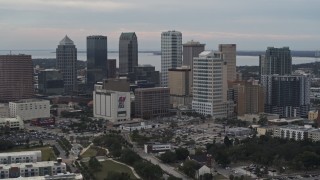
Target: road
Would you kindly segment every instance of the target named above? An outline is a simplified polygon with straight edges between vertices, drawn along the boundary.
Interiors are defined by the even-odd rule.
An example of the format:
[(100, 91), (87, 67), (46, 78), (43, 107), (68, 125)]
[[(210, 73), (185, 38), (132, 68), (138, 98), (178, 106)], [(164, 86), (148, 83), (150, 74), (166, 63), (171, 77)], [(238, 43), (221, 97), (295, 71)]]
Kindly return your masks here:
[(191, 180), (191, 178), (190, 178), (184, 174), (178, 171), (172, 166), (163, 163), (154, 156), (152, 154), (148, 154), (143, 151), (143, 149), (141, 149), (136, 146), (136, 143), (132, 142), (130, 137), (129, 132), (124, 132), (122, 133), (125, 139), (132, 144), (133, 144), (133, 148), (132, 149), (142, 158), (151, 162), (151, 163), (155, 165), (159, 165), (163, 171), (178, 178), (182, 178), (184, 180)]

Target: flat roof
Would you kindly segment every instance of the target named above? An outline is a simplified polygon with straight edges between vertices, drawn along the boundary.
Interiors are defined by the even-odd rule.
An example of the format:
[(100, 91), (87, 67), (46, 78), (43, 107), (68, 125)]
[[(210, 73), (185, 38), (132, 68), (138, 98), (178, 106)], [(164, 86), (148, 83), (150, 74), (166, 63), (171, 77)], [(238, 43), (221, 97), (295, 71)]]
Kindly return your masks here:
[(40, 153), (41, 156), (41, 152), (40, 150), (38, 151), (26, 151), (14, 152), (10, 152), (0, 153), (0, 156), (12, 156), (27, 155), (36, 154)]
[(38, 99), (22, 99), (20, 100), (11, 102), (14, 103), (24, 103), (37, 102), (48, 101), (50, 100)]
[(20, 163), (6, 164), (0, 165), (0, 169), (2, 167), (4, 169), (9, 169), (13, 167), (23, 168), (36, 167), (34, 168), (46, 167), (50, 166), (51, 167), (57, 165), (57, 166), (60, 165), (64, 165), (64, 166), (67, 164), (63, 163), (59, 163), (56, 161), (40, 161), (42, 162), (28, 163)]

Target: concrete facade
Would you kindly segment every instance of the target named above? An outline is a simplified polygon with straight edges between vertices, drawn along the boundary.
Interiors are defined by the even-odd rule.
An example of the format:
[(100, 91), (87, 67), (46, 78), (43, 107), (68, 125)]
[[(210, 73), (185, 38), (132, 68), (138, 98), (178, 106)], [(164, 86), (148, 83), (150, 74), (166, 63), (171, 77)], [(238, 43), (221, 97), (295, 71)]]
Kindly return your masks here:
[(170, 89), (170, 104), (172, 104), (174, 108), (175, 108), (181, 105), (185, 106), (186, 105), (191, 105), (192, 101), (192, 74), (191, 69), (187, 66), (183, 66), (173, 69), (169, 69), (168, 72), (168, 86)]
[(227, 81), (232, 81), (236, 80), (236, 44), (219, 44), (219, 53), (220, 51), (223, 55), (224, 62), (226, 62), (227, 70)]
[(34, 96), (33, 75), (33, 66), (32, 62), (31, 55), (26, 55), (20, 54), (22, 55), (0, 55), (0, 102), (6, 102), (18, 100), (20, 99), (31, 98)]
[(35, 99), (24, 99), (19, 101), (11, 102), (9, 103), (10, 113), (10, 117), (13, 117), (20, 116), (22, 120), (30, 120), (38, 118), (46, 118), (50, 117), (50, 102), (49, 100)]
[(108, 120), (113, 123), (124, 123), (128, 121), (130, 121), (131, 105), (130, 93), (129, 92), (125, 92), (113, 91), (102, 89), (96, 89), (93, 93), (93, 111), (94, 117), (98, 118), (102, 118)]
[(7, 127), (11, 130), (23, 130), (24, 128), (24, 123), (22, 119), (18, 116), (17, 116), (13, 118), (0, 118), (0, 127), (3, 128), (4, 128), (4, 131)]
[(170, 102), (170, 89), (165, 87), (158, 87), (156, 88), (139, 88), (135, 90), (135, 116), (139, 118), (149, 119), (150, 118), (160, 116), (166, 116), (169, 114)]
[(226, 64), (223, 59), (223, 54), (210, 51), (205, 51), (200, 54), (198, 58), (194, 58), (193, 73), (193, 92), (192, 109), (201, 114), (205, 115), (209, 115), (215, 118), (220, 118), (227, 117), (231, 114), (233, 114), (234, 109), (232, 100), (230, 103), (227, 99), (227, 68)]

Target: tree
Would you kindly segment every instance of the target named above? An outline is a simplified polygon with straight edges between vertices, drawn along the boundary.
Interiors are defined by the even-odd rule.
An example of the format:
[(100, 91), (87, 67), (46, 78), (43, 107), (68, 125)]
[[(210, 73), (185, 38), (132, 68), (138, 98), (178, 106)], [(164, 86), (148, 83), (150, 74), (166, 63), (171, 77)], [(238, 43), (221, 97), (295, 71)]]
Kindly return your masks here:
[(153, 164), (147, 161), (139, 160), (141, 161), (137, 161), (133, 166), (135, 170), (139, 175), (143, 177), (142, 179), (160, 179), (158, 178), (163, 176), (163, 174), (162, 169), (157, 165), (153, 165)]
[(202, 176), (203, 177), (199, 179), (206, 180), (212, 180), (213, 179), (213, 175), (210, 173), (206, 173)]
[(228, 147), (230, 147), (232, 145), (232, 141), (227, 137), (229, 136), (225, 136), (224, 140), (224, 144)]
[(38, 145), (43, 146), (43, 142), (40, 138), (39, 143), (40, 144)]
[(196, 162), (192, 160), (187, 160), (183, 163), (183, 167), (182, 165), (181, 169), (184, 173), (190, 177), (194, 178), (195, 177), (196, 169), (197, 171), (200, 167), (200, 165)]
[(256, 124), (257, 123), (257, 119), (255, 118), (253, 118), (253, 124)]
[(261, 114), (259, 117), (259, 119), (258, 124), (261, 125), (266, 125), (268, 121), (268, 120), (265, 114)]
[(234, 175), (230, 174), (229, 177), (230, 180), (234, 180)]
[(101, 164), (95, 157), (91, 157), (88, 164), (89, 164), (90, 169), (94, 171), (101, 171), (102, 165)]
[(128, 180), (130, 179), (130, 175), (127, 173), (122, 173), (111, 171), (109, 171), (107, 177), (103, 180)]
[(166, 152), (160, 155), (160, 160), (164, 162), (165, 163), (171, 163), (175, 162), (176, 158), (176, 153), (169, 151)]
[(134, 165), (134, 163), (142, 159), (141, 158), (141, 157), (133, 151), (129, 149), (124, 149), (124, 151), (123, 149), (120, 157), (120, 161), (124, 162), (125, 163), (130, 165)]
[(179, 148), (175, 150), (177, 160), (185, 160), (189, 155), (189, 151), (185, 148)]

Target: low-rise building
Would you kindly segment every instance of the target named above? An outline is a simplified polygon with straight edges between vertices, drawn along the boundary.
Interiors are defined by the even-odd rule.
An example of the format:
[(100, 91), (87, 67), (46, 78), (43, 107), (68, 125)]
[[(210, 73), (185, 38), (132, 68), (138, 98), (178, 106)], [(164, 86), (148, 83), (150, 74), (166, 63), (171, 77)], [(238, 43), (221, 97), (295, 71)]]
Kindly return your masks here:
[(203, 176), (206, 174), (211, 174), (212, 172), (210, 168), (208, 166), (204, 165), (197, 170), (196, 171), (195, 178), (199, 180), (203, 179)]
[(320, 141), (320, 129), (315, 129), (308, 132), (308, 138), (313, 141)]
[(303, 126), (289, 125), (286, 126), (279, 126), (279, 127), (274, 129), (273, 136), (275, 137), (279, 137), (285, 139), (303, 140), (308, 138), (308, 132), (315, 129), (308, 125)]
[(242, 136), (251, 134), (251, 129), (249, 128), (240, 127), (236, 127), (234, 128), (228, 128), (226, 129), (226, 133), (227, 135), (236, 136)]
[(316, 120), (318, 116), (318, 110), (313, 110), (315, 111), (309, 111), (308, 116), (308, 120)]
[(14, 152), (4, 153), (0, 153), (0, 164), (5, 164), (20, 163), (24, 163), (37, 162), (41, 161), (41, 151), (25, 151), (23, 152)]
[(13, 102), (9, 102), (10, 116), (11, 117), (13, 117), (20, 116), (22, 120), (30, 120), (38, 118), (46, 118), (50, 117), (50, 102), (49, 100), (35, 99), (25, 99), (21, 100)]
[(144, 151), (147, 153), (159, 153), (167, 151), (170, 151), (171, 149), (171, 144), (161, 144), (155, 143), (151, 144), (151, 143), (149, 144), (145, 144), (144, 147)]
[(155, 88), (140, 88), (135, 90), (135, 116), (139, 118), (149, 119), (150, 118), (160, 116), (166, 116), (169, 114), (170, 102), (170, 89), (166, 87), (157, 87)]
[(22, 119), (21, 120), (20, 116), (16, 116), (15, 118), (0, 118), (0, 127), (5, 128), (7, 127), (8, 128), (11, 130), (20, 130), (24, 129), (24, 123)]
[(128, 124), (124, 124), (119, 126), (120, 129), (128, 131), (138, 130), (147, 129), (157, 128), (161, 126), (159, 124), (155, 124), (146, 122), (139, 122), (141, 123)]
[(113, 123), (124, 123), (130, 120), (131, 106), (130, 92), (123, 92), (100, 89), (96, 88), (94, 92), (93, 93), (93, 111), (94, 117), (98, 118), (102, 118), (108, 120)]
[(0, 104), (0, 118), (3, 118), (10, 117), (9, 109), (9, 105), (7, 104)]
[(47, 176), (55, 176), (62, 173), (67, 173), (66, 168), (66, 164), (61, 162), (53, 161), (42, 161), (44, 162), (26, 163), (6, 164), (4, 164), (0, 165), (0, 179), (6, 179), (24, 177), (28, 177)]

